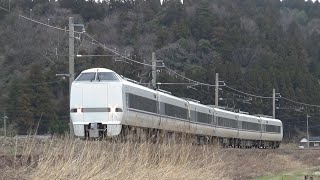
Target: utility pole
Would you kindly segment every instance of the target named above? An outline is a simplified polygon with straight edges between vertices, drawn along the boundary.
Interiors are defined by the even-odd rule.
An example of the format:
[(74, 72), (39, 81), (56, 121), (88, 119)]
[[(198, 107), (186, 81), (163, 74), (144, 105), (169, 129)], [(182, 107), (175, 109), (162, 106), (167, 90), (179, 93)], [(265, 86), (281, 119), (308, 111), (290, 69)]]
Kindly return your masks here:
[[(74, 79), (74, 28), (73, 17), (69, 17), (69, 97), (70, 99), (71, 91), (71, 86)], [(69, 128), (70, 130), (70, 137), (73, 138), (74, 134), (73, 128), (73, 124), (70, 116)], [(69, 111), (70, 113), (70, 110)]]
[(156, 88), (156, 77), (157, 73), (156, 68), (156, 61), (155, 54), (153, 51), (152, 56), (152, 87), (155, 88)]
[(218, 93), (219, 89), (219, 75), (220, 74), (216, 73), (215, 88), (215, 106), (218, 107), (218, 102), (219, 98), (218, 100), (219, 91)]
[(273, 116), (272, 116), (274, 120), (275, 118), (275, 90), (273, 87), (273, 96), (272, 94), (273, 102)]
[(307, 114), (307, 147), (309, 150), (309, 127), (308, 118), (310, 117), (312, 117)]
[(6, 119), (9, 118), (5, 115), (5, 111), (3, 114), (4, 126), (4, 137), (6, 137)]

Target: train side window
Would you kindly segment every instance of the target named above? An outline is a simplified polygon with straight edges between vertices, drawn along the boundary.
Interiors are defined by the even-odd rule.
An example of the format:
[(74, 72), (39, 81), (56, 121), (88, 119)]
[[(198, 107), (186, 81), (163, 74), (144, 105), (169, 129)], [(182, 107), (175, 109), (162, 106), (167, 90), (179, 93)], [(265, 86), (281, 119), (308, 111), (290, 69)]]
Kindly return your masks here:
[(128, 102), (128, 107), (131, 108), (145, 111), (154, 113), (158, 113), (158, 105), (157, 101), (151, 99), (136, 95), (128, 93), (127, 92)]
[(188, 115), (188, 110), (184, 108), (169, 104), (165, 103), (165, 115), (172, 116), (170, 117), (175, 117), (185, 119), (187, 119)]
[(254, 123), (250, 122), (242, 121), (242, 126), (241, 128), (245, 130), (260, 131), (261, 131), (261, 127), (260, 124), (256, 123)]
[(228, 127), (233, 128), (238, 128), (238, 121), (233, 119), (223, 118), (221, 117), (217, 117), (218, 122), (218, 126)]
[(266, 125), (266, 132), (272, 132), (277, 133), (281, 133), (281, 129), (280, 126), (270, 125)]
[(211, 124), (211, 122), (212, 116), (209, 114), (198, 112), (197, 113), (197, 121), (200, 122), (204, 123)]

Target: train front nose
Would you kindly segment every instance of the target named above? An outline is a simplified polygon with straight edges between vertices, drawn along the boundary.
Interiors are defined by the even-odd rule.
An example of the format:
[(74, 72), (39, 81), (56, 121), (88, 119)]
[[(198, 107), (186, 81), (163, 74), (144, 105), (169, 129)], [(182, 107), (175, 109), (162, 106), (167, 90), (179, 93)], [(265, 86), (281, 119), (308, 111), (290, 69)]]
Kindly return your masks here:
[[(119, 98), (118, 94), (122, 95), (121, 94), (121, 88), (116, 95), (113, 91), (118, 89), (104, 83), (88, 83), (86, 84), (75, 84), (72, 88), (71, 106), (74, 113), (71, 113), (71, 117), (73, 122), (74, 131), (76, 136), (85, 137), (98, 137), (102, 135), (108, 128), (109, 124), (112, 124), (112, 122), (118, 122), (122, 115), (122, 108), (117, 105), (116, 99)], [(110, 125), (110, 132), (112, 126)]]

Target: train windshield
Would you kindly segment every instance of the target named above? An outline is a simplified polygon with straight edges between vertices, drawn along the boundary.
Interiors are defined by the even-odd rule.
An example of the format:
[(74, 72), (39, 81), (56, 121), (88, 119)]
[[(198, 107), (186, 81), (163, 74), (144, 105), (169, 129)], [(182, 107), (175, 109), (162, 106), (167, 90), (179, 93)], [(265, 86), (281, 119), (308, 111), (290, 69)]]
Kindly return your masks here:
[(81, 73), (75, 81), (91, 81), (95, 80), (95, 74), (97, 73), (92, 72), (94, 73)]
[(115, 81), (119, 80), (117, 76), (116, 76), (114, 72), (98, 72), (97, 77), (97, 79), (95, 80), (102, 81)]
[(81, 73), (77, 79), (74, 81), (117, 81), (119, 80), (115, 73), (113, 72), (102, 72), (94, 73), (96, 72), (92, 72), (90, 73)]

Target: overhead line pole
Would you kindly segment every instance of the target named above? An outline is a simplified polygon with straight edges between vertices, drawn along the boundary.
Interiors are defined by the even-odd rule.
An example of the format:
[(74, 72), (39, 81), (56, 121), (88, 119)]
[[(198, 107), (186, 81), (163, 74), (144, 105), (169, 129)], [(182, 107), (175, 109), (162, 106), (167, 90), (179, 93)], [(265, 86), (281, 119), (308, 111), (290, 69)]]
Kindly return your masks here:
[[(71, 98), (71, 87), (72, 83), (74, 80), (74, 26), (73, 17), (69, 17), (69, 98)], [(73, 128), (73, 124), (70, 116), (69, 126), (70, 132), (70, 137), (73, 138), (74, 134)], [(70, 106), (69, 108), (69, 113), (70, 111)]]
[(273, 93), (272, 97), (273, 101), (273, 115), (272, 116), (274, 120), (275, 118), (275, 90), (273, 87)]
[(157, 74), (156, 69), (156, 61), (155, 54), (153, 51), (152, 56), (152, 86), (155, 90), (157, 84), (156, 83), (156, 74), (157, 76), (156, 72)]
[(6, 118), (9, 118), (5, 115), (5, 111), (3, 114), (4, 126), (4, 137), (6, 137)]
[(218, 93), (219, 89), (219, 75), (220, 74), (216, 73), (215, 88), (215, 106), (218, 107), (218, 99), (219, 91)]
[(309, 149), (310, 146), (308, 145), (310, 144), (309, 141), (309, 125), (308, 121), (309, 117), (312, 117), (307, 114), (307, 148)]

